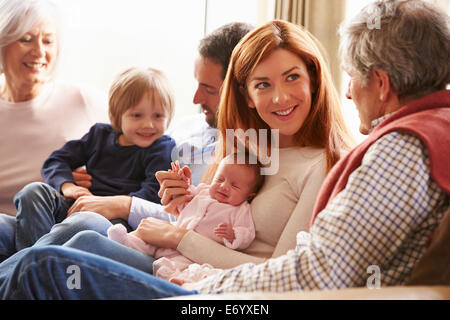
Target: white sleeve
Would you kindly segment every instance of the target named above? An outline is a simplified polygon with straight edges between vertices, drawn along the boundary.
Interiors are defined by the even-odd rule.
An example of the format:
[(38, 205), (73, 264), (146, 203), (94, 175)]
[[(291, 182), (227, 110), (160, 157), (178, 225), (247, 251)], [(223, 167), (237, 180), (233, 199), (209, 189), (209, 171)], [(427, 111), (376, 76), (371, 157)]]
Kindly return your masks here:
[(137, 197), (132, 197), (132, 201), (129, 215), (128, 219), (128, 223), (133, 229), (137, 228), (141, 220), (147, 218), (151, 217), (166, 221), (172, 222), (176, 222), (176, 217), (172, 215), (165, 212), (163, 206)]

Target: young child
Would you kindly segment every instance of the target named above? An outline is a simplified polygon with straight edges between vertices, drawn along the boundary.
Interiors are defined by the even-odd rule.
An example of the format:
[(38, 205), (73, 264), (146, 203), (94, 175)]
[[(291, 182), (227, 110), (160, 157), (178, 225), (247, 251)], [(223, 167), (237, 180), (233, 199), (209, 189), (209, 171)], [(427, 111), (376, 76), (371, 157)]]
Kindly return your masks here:
[[(221, 160), (211, 185), (202, 183), (195, 187), (191, 184), (188, 189), (194, 197), (190, 201), (177, 208), (180, 213), (175, 225), (188, 230), (193, 230), (222, 244), (232, 249), (244, 249), (250, 245), (255, 236), (255, 232), (249, 202), (256, 194), (263, 182), (259, 164), (240, 164), (230, 160), (231, 156)], [(135, 235), (134, 232), (128, 233), (122, 225), (114, 225), (108, 229), (108, 237), (118, 242), (157, 258), (153, 265), (153, 274), (159, 277), (178, 284), (196, 281), (220, 271), (207, 264), (199, 265), (181, 255), (178, 251), (171, 249), (157, 248), (146, 243)], [(191, 177), (189, 167), (180, 168), (178, 164), (171, 166), (181, 177)]]
[[(109, 113), (111, 124), (96, 123), (82, 139), (67, 142), (61, 149), (54, 151), (44, 163), (41, 172), (44, 179), (48, 185), (40, 183), (29, 184), (17, 194), (14, 200), (17, 210), (16, 246), (18, 250), (32, 245), (43, 235), (49, 232), (52, 226), (66, 218), (67, 211), (76, 199), (85, 195), (108, 196), (125, 195), (134, 196), (158, 203), (160, 202), (158, 195), (159, 185), (155, 175), (156, 171), (170, 169), (172, 150), (176, 143), (169, 137), (164, 135), (174, 112), (174, 98), (170, 83), (161, 71), (150, 68), (130, 68), (118, 75), (112, 84), (109, 93)], [(92, 178), (92, 186), (89, 190), (76, 184), (72, 174), (73, 170), (84, 165)]]

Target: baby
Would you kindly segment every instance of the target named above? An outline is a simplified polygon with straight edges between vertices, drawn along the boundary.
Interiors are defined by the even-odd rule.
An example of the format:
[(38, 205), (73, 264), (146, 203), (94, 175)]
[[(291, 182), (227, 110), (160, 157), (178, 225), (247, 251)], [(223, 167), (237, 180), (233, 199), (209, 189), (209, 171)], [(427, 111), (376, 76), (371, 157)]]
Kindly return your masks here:
[[(250, 245), (255, 236), (255, 232), (249, 202), (256, 194), (264, 180), (260, 172), (260, 164), (245, 164), (233, 163), (230, 155), (221, 161), (215, 174), (211, 185), (202, 183), (195, 187), (191, 184), (188, 189), (194, 196), (192, 200), (179, 206), (178, 210), (180, 214), (175, 225), (188, 230), (192, 230), (212, 239), (232, 249), (245, 249)], [(199, 265), (181, 255), (178, 251), (171, 249), (157, 248), (146, 243), (135, 235), (134, 232), (126, 233), (126, 229), (121, 225), (114, 225), (107, 230), (109, 238), (132, 248), (153, 256), (158, 259), (153, 263), (154, 275), (178, 284), (196, 281), (220, 271), (207, 264)], [(189, 167), (180, 168), (179, 164), (172, 164), (173, 171), (177, 172), (184, 180), (191, 176)]]

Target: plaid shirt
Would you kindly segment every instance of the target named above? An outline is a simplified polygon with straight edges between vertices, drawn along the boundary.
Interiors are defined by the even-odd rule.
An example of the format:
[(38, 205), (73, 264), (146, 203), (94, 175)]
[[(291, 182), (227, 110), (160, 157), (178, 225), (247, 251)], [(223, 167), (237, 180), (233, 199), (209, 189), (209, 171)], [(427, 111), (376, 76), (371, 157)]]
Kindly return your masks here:
[[(394, 131), (383, 136), (370, 147), (364, 156), (361, 166), (350, 175), (347, 185), (317, 217), (309, 233), (301, 232), (297, 235), (297, 245), (295, 250), (291, 250), (285, 255), (258, 265), (249, 263), (220, 273), (195, 284), (195, 289), (202, 293), (243, 292), (265, 291), (280, 292), (296, 290), (334, 289), (369, 285), (374, 270), (379, 269), (379, 282), (382, 286), (402, 284), (406, 282), (415, 264), (425, 251), (428, 239), (450, 204), (450, 197), (430, 178), (429, 159), (427, 150), (418, 138), (410, 134)], [(389, 115), (373, 121), (372, 128), (379, 123)]]

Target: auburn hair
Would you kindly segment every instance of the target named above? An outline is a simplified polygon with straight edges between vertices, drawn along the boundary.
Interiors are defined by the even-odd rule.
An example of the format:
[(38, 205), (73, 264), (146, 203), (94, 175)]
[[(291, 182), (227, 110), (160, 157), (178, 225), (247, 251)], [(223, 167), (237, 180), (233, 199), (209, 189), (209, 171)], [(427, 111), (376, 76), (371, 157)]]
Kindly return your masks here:
[[(270, 133), (270, 128), (260, 117), (255, 108), (249, 108), (246, 99), (246, 81), (256, 67), (276, 49), (285, 49), (297, 54), (303, 61), (307, 67), (311, 82), (311, 109), (301, 128), (294, 136), (299, 146), (311, 146), (325, 149), (327, 168), (328, 172), (340, 158), (342, 150), (350, 150), (355, 144), (342, 116), (340, 99), (336, 90), (326, 61), (323, 54), (323, 49), (317, 39), (302, 27), (286, 21), (274, 20), (248, 33), (234, 49), (222, 90), (218, 115), (219, 145), (216, 153), (217, 161), (226, 156), (226, 143), (225, 138), (227, 129), (241, 129), (245, 131), (251, 128), (258, 130), (267, 129)], [(268, 134), (267, 146), (271, 146), (271, 138)], [(214, 168), (205, 175), (206, 181), (214, 169)]]

